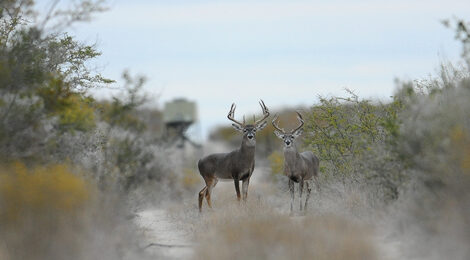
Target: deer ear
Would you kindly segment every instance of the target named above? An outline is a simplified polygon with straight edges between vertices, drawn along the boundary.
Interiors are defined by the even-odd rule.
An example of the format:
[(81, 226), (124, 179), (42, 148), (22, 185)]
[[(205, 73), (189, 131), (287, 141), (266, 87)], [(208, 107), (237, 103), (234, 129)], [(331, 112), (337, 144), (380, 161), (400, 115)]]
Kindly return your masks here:
[(303, 133), (303, 129), (300, 129), (296, 131), (293, 133), (294, 138), (296, 138), (302, 134)]
[(257, 130), (261, 130), (266, 127), (267, 123), (267, 121), (264, 121), (264, 122), (257, 126), (256, 129)]
[(237, 124), (232, 124), (232, 127), (236, 130), (240, 132), (243, 132), (243, 128), (241, 127)]
[(282, 139), (283, 138), (283, 134), (280, 132), (276, 130), (274, 130), (274, 132), (277, 137)]

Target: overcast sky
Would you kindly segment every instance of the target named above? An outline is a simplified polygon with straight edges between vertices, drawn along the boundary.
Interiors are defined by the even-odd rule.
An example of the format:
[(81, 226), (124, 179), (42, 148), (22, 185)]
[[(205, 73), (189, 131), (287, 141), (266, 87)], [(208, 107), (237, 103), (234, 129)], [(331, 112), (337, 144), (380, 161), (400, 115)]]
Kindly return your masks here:
[[(311, 105), (317, 102), (317, 95), (342, 95), (344, 88), (352, 89), (362, 97), (388, 99), (394, 92), (394, 78), (409, 79), (425, 78), (435, 71), (440, 61), (444, 59), (457, 61), (461, 47), (453, 38), (453, 32), (441, 25), (440, 20), (454, 16), (470, 19), (470, 1), (414, 1), (410, 0), (384, 1), (252, 1), (213, 1), (143, 0), (131, 1), (116, 0), (109, 2), (110, 10), (97, 16), (92, 22), (75, 27), (73, 31), (81, 40), (98, 43), (98, 49), (104, 53), (96, 62), (102, 69), (103, 75), (119, 80), (122, 70), (129, 69), (132, 73), (143, 74), (149, 79), (145, 89), (156, 98), (155, 103), (162, 107), (164, 102), (183, 96), (198, 103), (201, 133), (204, 137), (214, 125), (229, 125), (226, 115), (232, 102), (237, 102), (236, 117), (260, 111), (258, 104), (260, 97), (272, 109), (288, 106)], [(106, 90), (95, 93), (99, 96), (108, 96), (112, 91)]]

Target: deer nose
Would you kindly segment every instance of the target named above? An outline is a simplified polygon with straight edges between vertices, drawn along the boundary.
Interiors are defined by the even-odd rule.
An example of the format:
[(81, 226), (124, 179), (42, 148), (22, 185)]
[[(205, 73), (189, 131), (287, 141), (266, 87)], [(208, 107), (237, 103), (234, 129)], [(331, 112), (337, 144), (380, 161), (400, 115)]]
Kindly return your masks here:
[(251, 139), (255, 136), (252, 135), (247, 135), (248, 139)]
[(290, 145), (291, 142), (289, 141), (284, 142), (288, 145)]

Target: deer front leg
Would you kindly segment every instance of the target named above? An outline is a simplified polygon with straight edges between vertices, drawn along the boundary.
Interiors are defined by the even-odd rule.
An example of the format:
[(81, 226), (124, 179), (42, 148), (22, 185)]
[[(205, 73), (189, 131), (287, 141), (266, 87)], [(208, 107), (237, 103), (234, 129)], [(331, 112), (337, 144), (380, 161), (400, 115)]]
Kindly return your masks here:
[(301, 212), (303, 208), (302, 205), (303, 207), (302, 202), (302, 195), (303, 191), (304, 181), (302, 178), (299, 183), (299, 189), (300, 205), (300, 210)]
[(294, 197), (294, 183), (293, 181), (289, 179), (289, 188), (291, 196), (291, 203), (290, 210), (291, 214), (293, 213), (293, 209)]
[(240, 201), (241, 198), (239, 184), (239, 180), (238, 178), (234, 178), (235, 189), (236, 191), (237, 196), (237, 200)]
[(247, 197), (249, 182), (250, 179), (249, 178), (245, 178), (247, 179), (243, 180), (242, 185), (242, 189), (243, 201), (245, 202), (247, 201)]
[(305, 212), (307, 209), (308, 201), (310, 197), (311, 192), (311, 188), (308, 181), (306, 182), (307, 194), (307, 195), (304, 208)]

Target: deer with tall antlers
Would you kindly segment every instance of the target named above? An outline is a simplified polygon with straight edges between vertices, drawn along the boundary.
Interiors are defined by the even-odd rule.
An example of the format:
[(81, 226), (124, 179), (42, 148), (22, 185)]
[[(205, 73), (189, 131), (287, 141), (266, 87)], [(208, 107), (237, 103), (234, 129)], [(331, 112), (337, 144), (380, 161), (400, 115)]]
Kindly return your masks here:
[(246, 201), (248, 192), (248, 185), (255, 166), (255, 158), (256, 132), (263, 129), (267, 124), (266, 120), (269, 115), (269, 110), (261, 99), (260, 104), (263, 113), (263, 117), (252, 124), (245, 124), (245, 118), (242, 123), (234, 119), (235, 108), (235, 104), (232, 105), (227, 117), (233, 122), (232, 126), (242, 134), (242, 140), (240, 148), (228, 153), (219, 153), (209, 155), (199, 160), (198, 165), (198, 169), (206, 184), (204, 188), (199, 192), (198, 203), (200, 212), (201, 212), (203, 199), (206, 198), (209, 207), (212, 208), (211, 203), (211, 193), (219, 179), (233, 179), (238, 200), (239, 202), (241, 198), (239, 186), (239, 182), (242, 181), (242, 190), (243, 200)]
[(276, 115), (272, 121), (272, 123), (275, 129), (274, 132), (276, 136), (283, 140), (284, 144), (284, 173), (289, 179), (289, 188), (291, 196), (291, 208), (290, 206), (291, 213), (293, 212), (294, 196), (294, 182), (299, 184), (300, 206), (300, 211), (302, 211), (302, 196), (304, 184), (305, 182), (307, 189), (307, 196), (305, 201), (304, 210), (306, 210), (310, 196), (311, 190), (309, 182), (313, 177), (319, 191), (318, 177), (319, 167), (319, 159), (310, 151), (305, 151), (301, 153), (298, 152), (294, 143), (294, 139), (301, 135), (303, 131), (302, 128), (304, 124), (304, 121), (301, 114), (297, 111), (297, 117), (300, 122), (299, 126), (287, 133), (284, 129), (280, 128), (276, 123), (278, 116)]

